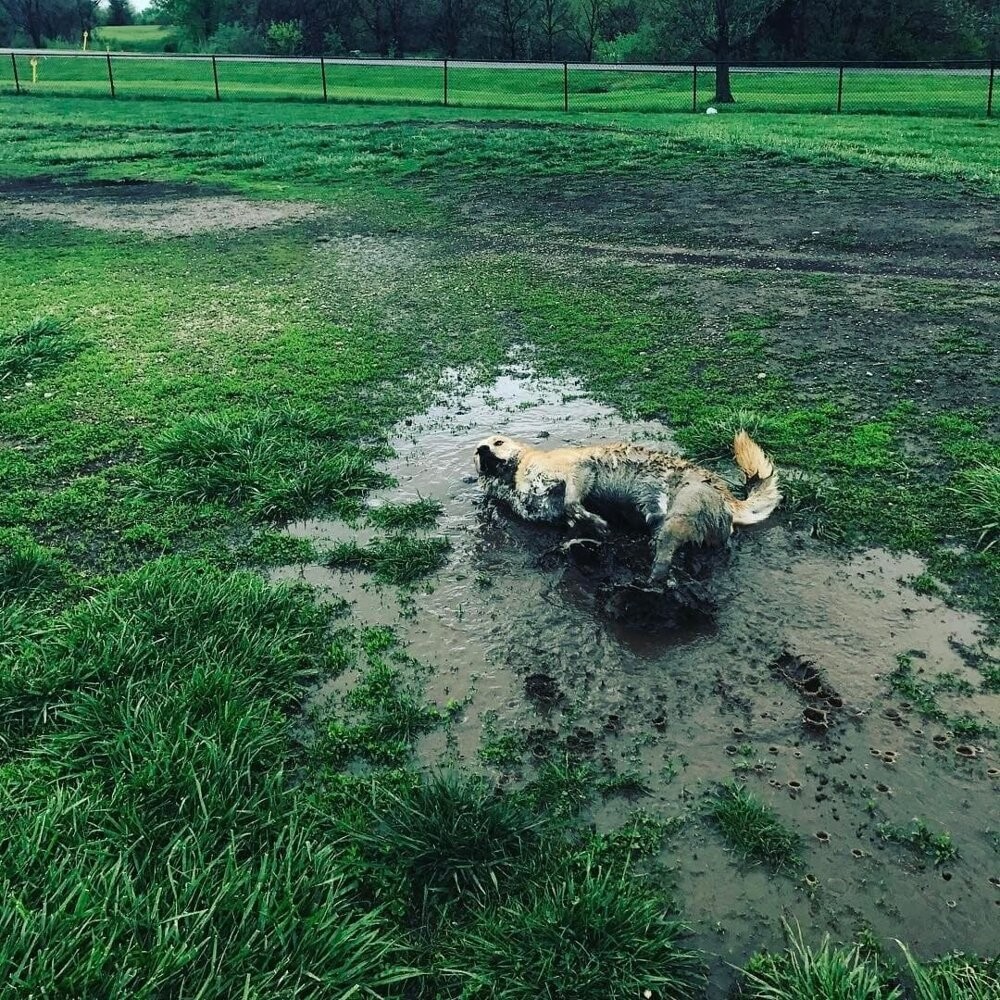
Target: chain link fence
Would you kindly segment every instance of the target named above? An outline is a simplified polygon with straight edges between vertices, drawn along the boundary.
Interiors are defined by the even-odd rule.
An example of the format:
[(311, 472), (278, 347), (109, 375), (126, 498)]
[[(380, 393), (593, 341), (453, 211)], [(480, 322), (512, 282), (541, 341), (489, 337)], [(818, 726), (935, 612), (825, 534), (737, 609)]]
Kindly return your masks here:
[(887, 63), (733, 64), (729, 70), (735, 103), (715, 105), (716, 69), (714, 65), (630, 65), (429, 60), (393, 60), (153, 54), (0, 49), (0, 94), (229, 101), (305, 101), (594, 112), (704, 112), (716, 106), (721, 111), (848, 113), (961, 116), (993, 116), (995, 67), (991, 62)]

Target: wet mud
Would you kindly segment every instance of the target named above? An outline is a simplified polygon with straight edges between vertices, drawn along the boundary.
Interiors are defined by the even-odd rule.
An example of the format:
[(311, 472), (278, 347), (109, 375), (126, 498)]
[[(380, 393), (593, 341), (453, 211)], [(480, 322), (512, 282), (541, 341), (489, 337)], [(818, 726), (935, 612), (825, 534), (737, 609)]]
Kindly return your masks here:
[[(712, 572), (714, 611), (709, 620), (655, 629), (640, 615), (607, 613), (606, 588), (641, 572), (649, 548), (637, 537), (596, 558), (561, 550), (565, 531), (518, 522), (483, 498), (473, 478), (472, 447), (493, 430), (548, 446), (625, 439), (670, 448), (669, 429), (656, 423), (632, 423), (590, 399), (571, 381), (538, 380), (523, 368), (478, 388), (454, 372), (439, 405), (398, 427), (389, 468), (399, 485), (374, 500), (437, 499), (444, 508), (435, 532), (448, 535), (453, 545), (446, 568), (410, 594), (375, 586), (368, 575), (309, 565), (276, 571), (277, 579), (303, 579), (350, 603), (358, 624), (394, 626), (408, 654), (426, 668), (420, 679), (431, 702), (461, 704), (448, 726), (423, 738), (418, 754), (429, 767), (444, 761), (518, 783), (546, 759), (590, 762), (609, 775), (638, 774), (639, 782), (593, 804), (583, 818), (602, 830), (622, 826), (638, 806), (656, 817), (686, 819), (660, 856), (678, 890), (696, 943), (714, 956), (712, 996), (725, 996), (733, 969), (757, 948), (781, 943), (781, 917), (797, 919), (808, 935), (828, 931), (845, 939), (867, 925), (885, 942), (899, 937), (925, 956), (961, 947), (992, 954), (1000, 915), (1000, 762), (994, 740), (959, 738), (892, 692), (889, 679), (900, 655), (912, 657), (922, 682), (946, 675), (977, 687), (975, 697), (939, 696), (947, 712), (969, 712), (980, 721), (1000, 722), (1000, 696), (982, 693), (974, 659), (985, 643), (983, 621), (909, 590), (902, 581), (922, 571), (919, 558), (876, 550), (847, 553), (829, 550), (791, 527), (780, 517), (736, 535), (729, 560)], [(803, 868), (783, 877), (740, 863), (704, 819), (704, 797), (719, 781), (742, 780), (803, 838)], [(915, 817), (950, 833), (960, 857), (942, 866), (880, 836), (880, 822), (906, 826)], [(493, 769), (479, 758), (485, 728), (521, 734), (525, 751), (517, 764)], [(288, 529), (323, 544), (371, 535), (337, 522), (312, 521)], [(342, 677), (316, 691), (317, 706), (344, 686)]]

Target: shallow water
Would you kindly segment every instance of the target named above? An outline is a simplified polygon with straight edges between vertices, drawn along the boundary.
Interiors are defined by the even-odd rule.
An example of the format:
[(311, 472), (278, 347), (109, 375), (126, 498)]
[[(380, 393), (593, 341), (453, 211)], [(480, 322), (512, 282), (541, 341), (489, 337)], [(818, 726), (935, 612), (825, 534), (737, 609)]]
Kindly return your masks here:
[[(303, 578), (351, 602), (358, 623), (394, 625), (408, 653), (427, 667), (426, 697), (442, 706), (451, 699), (465, 704), (449, 735), (433, 733), (421, 745), (421, 759), (434, 763), (447, 751), (476, 769), (484, 717), (495, 713), (497, 727), (541, 732), (539, 754), (570, 733), (574, 752), (619, 770), (637, 769), (652, 791), (637, 804), (658, 816), (690, 815), (690, 821), (665, 850), (698, 944), (727, 962), (741, 962), (754, 948), (781, 942), (780, 916), (798, 918), (807, 934), (828, 930), (844, 939), (868, 923), (884, 941), (898, 936), (924, 955), (956, 948), (995, 953), (1000, 914), (1000, 892), (988, 879), (1000, 875), (1000, 856), (987, 830), (999, 828), (995, 745), (967, 761), (932, 740), (944, 732), (890, 696), (887, 680), (899, 654), (916, 652), (915, 665), (929, 676), (950, 672), (977, 685), (981, 678), (960, 653), (982, 642), (982, 620), (915, 593), (900, 582), (924, 570), (919, 558), (876, 550), (836, 553), (785, 527), (779, 514), (766, 524), (737, 534), (731, 563), (716, 572), (719, 611), (712, 627), (683, 632), (634, 627), (607, 617), (598, 596), (606, 569), (577, 564), (557, 550), (563, 532), (515, 522), (483, 499), (473, 479), (472, 452), (479, 439), (496, 431), (547, 446), (627, 439), (670, 448), (669, 430), (659, 424), (630, 422), (587, 397), (575, 382), (537, 379), (524, 369), (478, 389), (454, 372), (440, 404), (400, 426), (392, 444), (398, 456), (387, 465), (399, 486), (374, 500), (438, 499), (445, 508), (437, 528), (454, 546), (446, 569), (405, 605), (393, 588), (375, 588), (364, 574), (328, 570), (318, 565), (284, 568), (277, 578)], [(805, 838), (806, 869), (816, 886), (740, 865), (698, 816), (702, 792), (736, 775), (773, 806)], [(943, 871), (875, 834), (880, 819), (906, 825), (914, 815), (950, 832), (962, 856)], [(340, 522), (311, 521), (290, 529), (321, 543), (359, 536)], [(601, 828), (621, 825), (636, 804), (614, 797), (591, 810), (590, 819)], [(1000, 698), (989, 694), (950, 703), (941, 695), (945, 708), (1000, 719)], [(525, 691), (540, 675), (563, 696), (553, 704), (540, 704)], [(732, 974), (721, 960), (713, 971), (716, 995), (724, 995)], [(829, 729), (804, 724), (803, 712), (821, 703)], [(818, 702), (801, 684), (802, 669), (823, 679)], [(646, 549), (632, 543), (624, 552), (638, 573)], [(343, 687), (343, 678), (317, 691), (317, 704)], [(874, 751), (895, 750), (895, 763), (873, 755)], [(530, 772), (530, 764), (509, 776), (515, 780)]]

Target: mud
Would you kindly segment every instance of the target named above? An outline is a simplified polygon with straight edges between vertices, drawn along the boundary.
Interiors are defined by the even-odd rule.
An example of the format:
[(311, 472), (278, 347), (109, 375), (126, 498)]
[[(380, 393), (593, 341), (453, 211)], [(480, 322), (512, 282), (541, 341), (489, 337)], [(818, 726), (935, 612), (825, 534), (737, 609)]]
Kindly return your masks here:
[(705, 169), (676, 170), (668, 177), (570, 175), (531, 181), (520, 178), (517, 194), (482, 184), (462, 208), (473, 232), (511, 237), (511, 205), (515, 203), (521, 231), (542, 225), (550, 243), (575, 243), (585, 252), (703, 266), (725, 266), (830, 273), (933, 277), (990, 282), (1000, 276), (1000, 216), (995, 199), (926, 180), (888, 175), (873, 176), (855, 168), (785, 165), (778, 180), (771, 164), (748, 161), (724, 170), (706, 163)]
[[(442, 707), (451, 699), (463, 707), (447, 728), (424, 738), (418, 753), (429, 766), (445, 760), (470, 769), (489, 770), (478, 757), (484, 724), (525, 737), (522, 763), (494, 774), (506, 781), (523, 781), (546, 758), (588, 760), (608, 773), (639, 772), (640, 786), (592, 805), (584, 819), (603, 829), (623, 825), (637, 805), (659, 818), (686, 817), (686, 823), (662, 852), (699, 945), (715, 956), (712, 996), (724, 997), (736, 965), (758, 948), (781, 943), (781, 916), (797, 919), (809, 935), (826, 931), (845, 938), (867, 924), (884, 940), (900, 938), (925, 955), (956, 947), (993, 953), (1000, 902), (1000, 856), (994, 842), (1000, 774), (995, 742), (955, 738), (892, 694), (887, 681), (899, 654), (917, 655), (922, 680), (948, 672), (979, 687), (973, 652), (983, 644), (983, 622), (907, 589), (900, 580), (922, 572), (919, 558), (878, 551), (836, 553), (793, 531), (781, 518), (737, 535), (729, 564), (718, 567), (713, 584), (717, 607), (710, 623), (693, 628), (653, 629), (631, 619), (609, 616), (601, 599), (604, 570), (561, 553), (562, 531), (518, 523), (484, 501), (472, 477), (472, 447), (495, 429), (552, 446), (622, 438), (670, 447), (669, 429), (655, 423), (630, 423), (586, 397), (576, 383), (534, 379), (525, 367), (488, 386), (475, 387), (454, 372), (440, 405), (400, 427), (392, 444), (398, 456), (387, 466), (400, 485), (386, 495), (397, 501), (433, 497), (445, 507), (438, 527), (454, 544), (448, 565), (428, 586), (409, 595), (375, 587), (365, 575), (330, 571), (318, 565), (284, 568), (276, 578), (306, 580), (350, 601), (358, 623), (393, 625), (411, 656), (426, 666), (425, 695)], [(804, 868), (798, 877), (777, 876), (739, 864), (702, 817), (703, 796), (717, 781), (742, 779), (803, 837)], [(915, 815), (950, 833), (961, 854), (944, 879), (932, 862), (878, 836), (880, 821), (906, 825)], [(1000, 696), (977, 693), (974, 699), (940, 700), (948, 711), (971, 710), (980, 718), (1000, 720)], [(341, 523), (309, 522), (290, 529), (321, 544), (355, 535)], [(640, 565), (645, 548), (635, 540), (613, 559), (616, 567)], [(317, 705), (339, 689), (343, 678), (316, 692)], [(955, 753), (956, 744), (977, 745), (971, 758)]]
[(317, 206), (303, 202), (259, 201), (188, 185), (132, 181), (68, 184), (33, 179), (25, 182), (6, 181), (0, 187), (0, 211), (9, 218), (27, 221), (55, 221), (106, 232), (132, 232), (155, 238), (181, 237), (206, 233), (255, 229), (303, 219), (316, 214)]

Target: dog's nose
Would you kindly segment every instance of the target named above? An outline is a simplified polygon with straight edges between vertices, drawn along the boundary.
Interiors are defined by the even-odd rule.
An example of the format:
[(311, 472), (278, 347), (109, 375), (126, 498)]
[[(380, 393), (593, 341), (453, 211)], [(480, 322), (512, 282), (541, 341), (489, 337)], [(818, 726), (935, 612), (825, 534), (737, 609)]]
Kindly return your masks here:
[(476, 454), (481, 457), (490, 454), (490, 447), (484, 444), (479, 446), (476, 451)]

